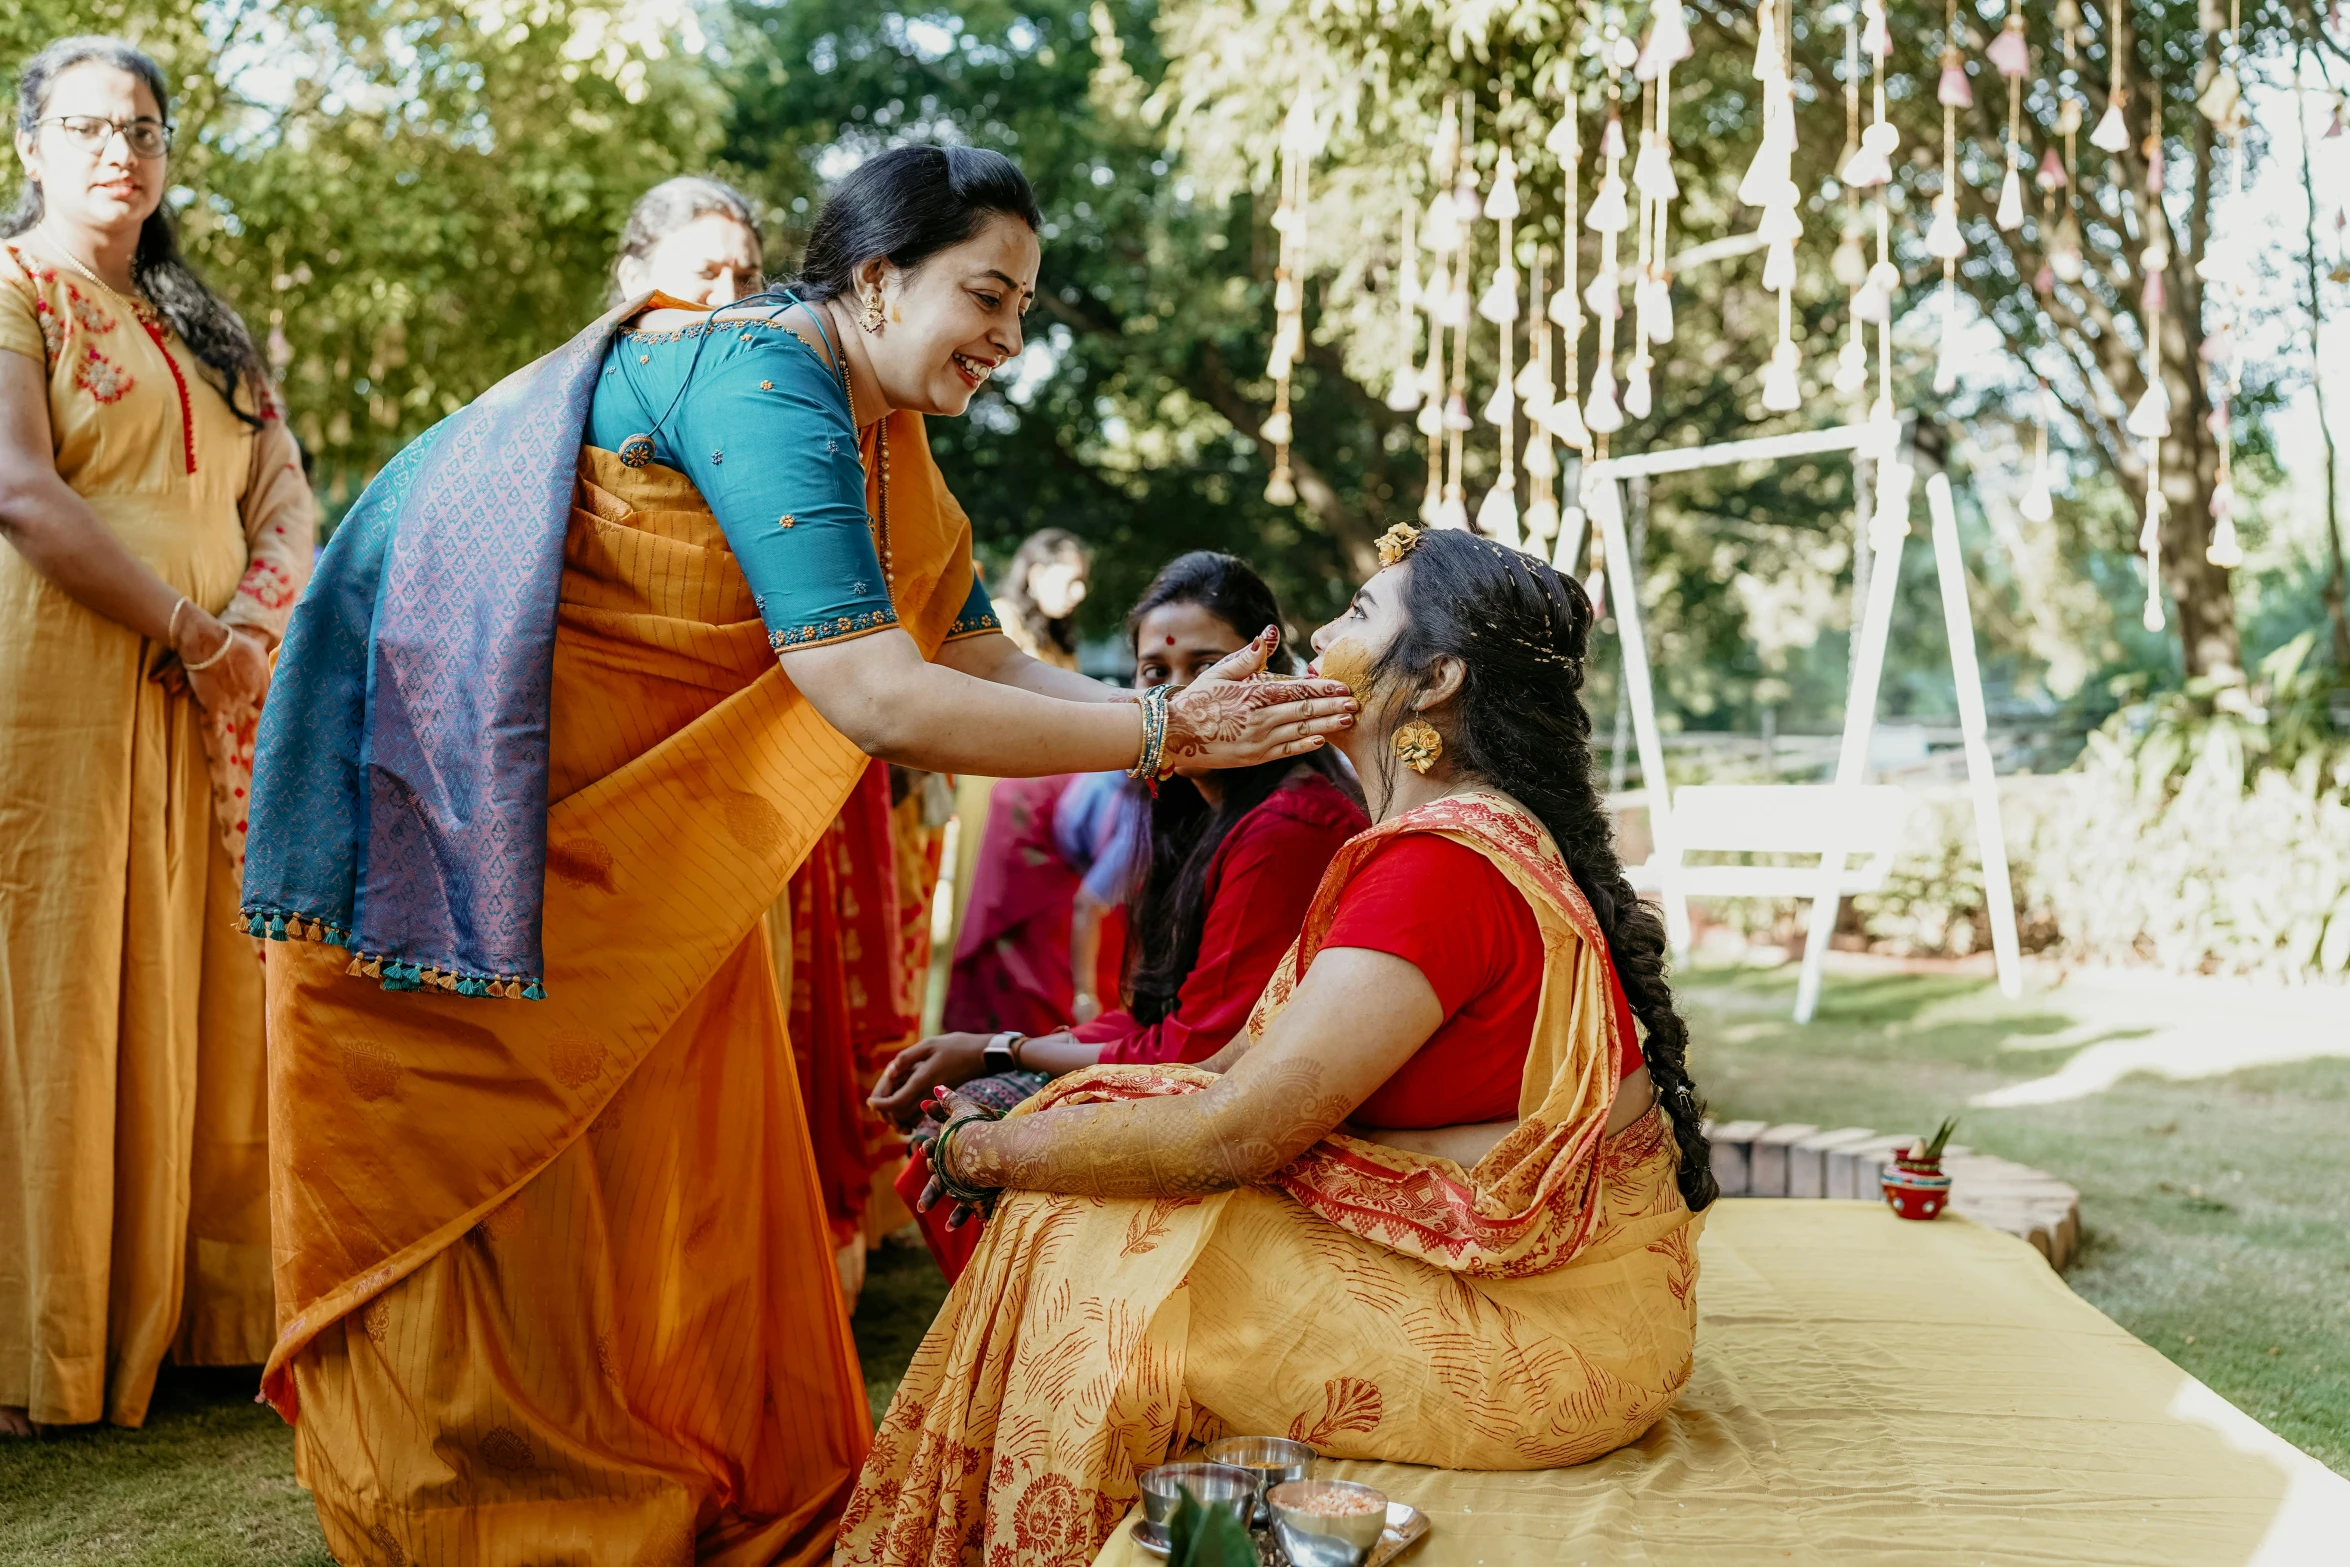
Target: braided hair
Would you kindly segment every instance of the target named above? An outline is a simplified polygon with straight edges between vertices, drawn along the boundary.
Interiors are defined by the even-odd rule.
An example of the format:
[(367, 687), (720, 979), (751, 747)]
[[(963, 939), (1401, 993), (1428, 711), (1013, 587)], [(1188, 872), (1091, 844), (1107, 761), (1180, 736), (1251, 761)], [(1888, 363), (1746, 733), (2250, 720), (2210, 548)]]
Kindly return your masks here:
[[(1364, 720), (1388, 728), (1446, 655), (1461, 660), (1466, 677), (1450, 705), (1426, 718), (1442, 731), (1446, 755), (1458, 770), (1507, 793), (1530, 809), (1550, 833), (1597, 921), (1630, 1007), (1645, 1031), (1643, 1056), (1680, 1148), (1679, 1185), (1690, 1210), (1701, 1210), (1718, 1195), (1703, 1127), (1704, 1106), (1686, 1067), (1688, 1033), (1666, 976), (1664, 927), (1656, 911), (1643, 903), (1625, 878), (1602, 797), (1593, 780), (1590, 718), (1580, 696), (1594, 611), (1580, 584), (1534, 557), (1463, 530), (1437, 530), (1420, 535), (1399, 572), (1403, 623), (1365, 683), (1383, 709)], [(1387, 792), (1392, 795), (1394, 758), (1382, 754)]]

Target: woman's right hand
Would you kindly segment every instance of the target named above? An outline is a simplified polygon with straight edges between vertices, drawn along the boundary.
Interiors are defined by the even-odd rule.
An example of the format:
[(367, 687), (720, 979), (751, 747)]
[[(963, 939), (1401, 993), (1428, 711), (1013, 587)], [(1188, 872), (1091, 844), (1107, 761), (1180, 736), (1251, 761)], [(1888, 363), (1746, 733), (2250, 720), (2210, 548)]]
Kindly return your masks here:
[(1317, 749), (1332, 736), (1352, 726), (1361, 707), (1347, 687), (1339, 682), (1314, 678), (1265, 678), (1264, 661), (1279, 644), (1279, 630), (1270, 626), (1252, 642), (1229, 655), (1169, 699), (1162, 763), (1214, 768), (1248, 766)]
[[(191, 691), (198, 703), (210, 711), (238, 712), (261, 703), (271, 679), (268, 657), (260, 638), (227, 626), (208, 616), (184, 632), (177, 647)], [(221, 653), (223, 636), (229, 641), (225, 654), (201, 670), (186, 666)]]
[(921, 1103), (938, 1089), (958, 1086), (984, 1074), (984, 1047), (991, 1036), (957, 1032), (928, 1037), (902, 1049), (884, 1071), (867, 1102), (874, 1111), (902, 1129), (910, 1129), (921, 1117)]

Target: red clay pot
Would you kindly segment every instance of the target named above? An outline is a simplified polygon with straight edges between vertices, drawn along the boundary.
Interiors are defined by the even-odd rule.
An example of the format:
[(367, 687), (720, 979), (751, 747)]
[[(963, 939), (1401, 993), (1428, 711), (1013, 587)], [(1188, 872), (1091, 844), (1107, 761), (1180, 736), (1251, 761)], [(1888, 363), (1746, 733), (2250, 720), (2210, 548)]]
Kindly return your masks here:
[(1899, 1218), (1914, 1220), (1930, 1220), (1938, 1217), (1947, 1205), (1952, 1183), (1951, 1176), (1896, 1167), (1882, 1172), (1881, 1187), (1887, 1203)]

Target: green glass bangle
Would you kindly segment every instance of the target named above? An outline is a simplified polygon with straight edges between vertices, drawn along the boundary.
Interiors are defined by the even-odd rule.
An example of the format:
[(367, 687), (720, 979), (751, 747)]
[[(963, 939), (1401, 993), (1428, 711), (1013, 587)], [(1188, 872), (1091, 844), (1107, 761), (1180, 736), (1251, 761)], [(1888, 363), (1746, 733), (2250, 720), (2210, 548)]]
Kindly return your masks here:
[(993, 1201), (997, 1188), (969, 1186), (951, 1174), (949, 1158), (951, 1142), (965, 1126), (981, 1121), (992, 1122), (1002, 1119), (1000, 1112), (973, 1109), (946, 1122), (930, 1146), (931, 1171), (945, 1194), (967, 1207), (984, 1208)]

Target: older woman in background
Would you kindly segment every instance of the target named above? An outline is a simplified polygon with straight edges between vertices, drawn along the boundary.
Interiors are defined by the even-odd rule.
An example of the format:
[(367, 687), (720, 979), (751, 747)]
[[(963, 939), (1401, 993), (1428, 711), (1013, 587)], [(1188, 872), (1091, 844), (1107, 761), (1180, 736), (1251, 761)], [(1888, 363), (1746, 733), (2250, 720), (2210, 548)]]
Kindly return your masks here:
[(649, 291), (660, 291), (680, 302), (717, 308), (758, 292), (763, 283), (763, 250), (756, 217), (748, 198), (729, 185), (705, 176), (678, 176), (651, 188), (633, 206), (623, 229), (608, 303), (614, 305)]
[(0, 248), (0, 537), (0, 779), (0, 1126), (0, 1431), (22, 1436), (35, 1424), (142, 1423), (163, 1355), (202, 1365), (259, 1363), (273, 1340), (261, 971), (252, 940), (234, 932), (253, 739), (273, 648), (309, 571), (315, 525), (298, 458), (245, 325), (182, 261), (163, 201), (171, 130), (165, 81), (153, 61), (117, 40), (87, 37), (53, 43), (22, 70), (15, 145), (28, 181)]

